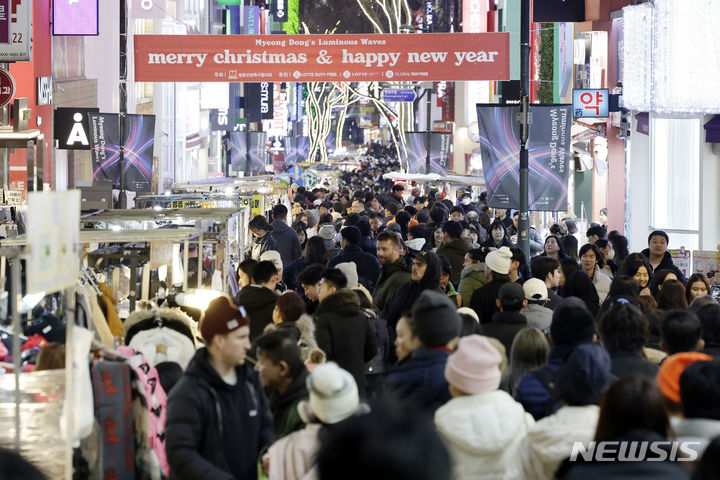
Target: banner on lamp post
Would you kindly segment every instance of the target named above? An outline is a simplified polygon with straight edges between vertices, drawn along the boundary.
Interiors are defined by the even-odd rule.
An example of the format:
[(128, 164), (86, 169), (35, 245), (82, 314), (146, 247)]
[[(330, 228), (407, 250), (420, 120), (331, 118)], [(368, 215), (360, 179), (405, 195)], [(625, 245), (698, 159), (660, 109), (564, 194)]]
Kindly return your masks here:
[[(568, 184), (571, 158), (571, 145), (572, 105), (530, 105), (533, 121), (530, 127), (528, 146), (529, 154), (529, 205), (531, 211), (563, 211), (567, 209)], [(477, 105), (478, 124), (483, 167), (488, 195), (488, 204), (493, 207), (519, 209), (519, 172), (520, 128), (515, 115), (521, 110), (519, 105), (494, 105)]]
[(257, 82), (310, 81), (428, 81), (509, 80), (509, 33), (439, 33), (418, 35), (384, 34), (350, 35), (229, 35), (178, 36), (174, 35), (138, 35), (134, 36), (135, 54), (135, 81), (178, 82), (217, 81)]

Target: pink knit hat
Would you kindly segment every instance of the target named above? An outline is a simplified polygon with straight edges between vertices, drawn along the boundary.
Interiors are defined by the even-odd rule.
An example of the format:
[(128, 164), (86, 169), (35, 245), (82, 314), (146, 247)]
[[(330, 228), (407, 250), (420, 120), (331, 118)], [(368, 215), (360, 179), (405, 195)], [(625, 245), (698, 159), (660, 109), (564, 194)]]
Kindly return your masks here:
[(499, 389), (501, 374), (499, 367), (502, 360), (501, 355), (486, 337), (478, 335), (471, 335), (460, 338), (457, 350), (448, 358), (445, 370), (445, 377), (449, 383), (466, 394), (479, 394)]

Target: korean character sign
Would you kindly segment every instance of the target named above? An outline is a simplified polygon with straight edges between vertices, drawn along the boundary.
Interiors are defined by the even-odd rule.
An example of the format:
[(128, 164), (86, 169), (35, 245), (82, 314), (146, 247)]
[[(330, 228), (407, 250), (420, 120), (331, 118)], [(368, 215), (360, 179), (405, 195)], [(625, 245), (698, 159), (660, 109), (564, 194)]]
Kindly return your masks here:
[(573, 116), (576, 118), (605, 118), (609, 116), (609, 89), (573, 89)]

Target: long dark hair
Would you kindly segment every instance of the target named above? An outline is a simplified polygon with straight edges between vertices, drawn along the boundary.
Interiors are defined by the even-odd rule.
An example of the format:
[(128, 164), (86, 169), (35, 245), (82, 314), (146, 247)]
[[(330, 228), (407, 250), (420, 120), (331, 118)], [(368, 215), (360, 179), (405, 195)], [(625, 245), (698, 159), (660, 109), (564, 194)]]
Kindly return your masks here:
[(566, 279), (565, 291), (567, 296), (574, 296), (579, 298), (582, 300), (593, 315), (597, 315), (600, 311), (599, 298), (596, 288), (587, 273), (582, 270), (578, 270), (570, 275), (570, 277)]
[(600, 403), (600, 412), (594, 440), (598, 442), (612, 440), (631, 430), (650, 430), (666, 438), (670, 427), (668, 414), (665, 408), (662, 395), (654, 380), (640, 375), (631, 375), (622, 378), (613, 384), (604, 395)]
[(314, 236), (307, 240), (307, 243), (301, 257), (305, 265), (320, 264), (325, 265), (327, 262), (327, 249), (324, 240), (318, 236)]
[(566, 254), (575, 260), (579, 260), (578, 249), (578, 242), (577, 238), (569, 234), (562, 237), (559, 243), (562, 243), (562, 247)]
[(675, 309), (688, 309), (688, 304), (686, 298), (685, 286), (678, 280), (671, 280), (664, 281), (663, 287), (658, 296), (658, 308), (665, 311)]

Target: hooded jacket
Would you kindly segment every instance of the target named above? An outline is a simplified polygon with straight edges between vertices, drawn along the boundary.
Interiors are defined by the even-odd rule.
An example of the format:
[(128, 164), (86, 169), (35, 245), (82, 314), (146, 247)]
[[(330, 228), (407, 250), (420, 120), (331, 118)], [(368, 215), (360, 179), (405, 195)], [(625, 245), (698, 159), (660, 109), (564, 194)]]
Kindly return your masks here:
[(250, 319), (250, 341), (252, 342), (261, 335), (266, 326), (272, 323), (272, 316), (276, 303), (278, 295), (273, 291), (265, 287), (257, 285), (248, 285), (239, 292), (235, 302), (238, 306), (244, 307)]
[(485, 276), (484, 269), (484, 263), (474, 263), (462, 269), (458, 289), (458, 293), (461, 295), (463, 307), (470, 307), (473, 292), (488, 283), (487, 277)]
[(424, 275), (419, 282), (411, 281), (398, 287), (395, 292), (386, 303), (383, 312), (383, 317), (386, 319), (391, 341), (395, 340), (395, 327), (403, 312), (410, 309), (423, 291), (430, 289), (439, 291), (439, 281), (442, 268), (440, 260), (435, 253), (428, 252), (428, 264)]
[(397, 288), (401, 285), (411, 281), (411, 268), (404, 256), (401, 256), (397, 261), (389, 265), (382, 266), (380, 275), (373, 293), (373, 302), (376, 307), (382, 311), (388, 300), (395, 292)]
[(285, 222), (276, 220), (271, 223), (273, 230), (271, 234), (277, 245), (277, 251), (280, 253), (283, 266), (287, 266), (294, 260), (300, 257), (302, 252), (297, 233)]
[[(536, 421), (542, 418), (553, 412), (549, 412), (550, 393), (537, 376), (531, 372), (525, 375), (520, 381), (515, 391), (514, 398), (522, 404), (526, 411), (533, 415)], [(574, 351), (574, 347), (569, 345), (557, 345), (551, 349), (548, 357), (547, 367), (550, 371), (556, 374)]]
[(315, 336), (315, 325), (313, 319), (307, 314), (303, 314), (294, 322), (284, 322), (277, 325), (273, 323), (266, 326), (263, 333), (279, 330), (288, 332), (292, 334), (293, 338), (296, 338), (301, 351), (301, 357), (304, 362), (308, 360), (312, 351), (318, 348)]
[(255, 237), (252, 242), (250, 246), (246, 251), (246, 257), (248, 257), (259, 262), (261, 255), (267, 251), (272, 250), (278, 250), (278, 244), (269, 232), (265, 236), (261, 237)]
[(257, 474), (257, 458), (261, 450), (273, 442), (273, 422), (268, 403), (257, 375), (247, 363), (236, 367), (237, 381), (235, 385), (226, 384), (209, 362), (209, 352), (203, 347), (194, 356), (184, 374), (169, 394), (166, 428), (167, 434), (166, 450), (170, 466), (170, 478), (180, 480), (201, 478), (214, 480), (255, 479)]
[(365, 397), (365, 363), (371, 360), (377, 353), (376, 341), (367, 316), (361, 309), (357, 295), (352, 290), (340, 290), (325, 298), (319, 305), (315, 313), (316, 317), (316, 330), (315, 335), (318, 345), (325, 353), (328, 361), (333, 361), (354, 376), (361, 397)]
[[(674, 263), (671, 256), (670, 252), (666, 251), (660, 263), (654, 271), (665, 269), (670, 270), (674, 272), (678, 280), (685, 284), (686, 284), (686, 279), (681, 271)], [(641, 252), (649, 261), (650, 255), (650, 251), (648, 247)]]
[(481, 394), (455, 397), (435, 412), (435, 424), (439, 432), (445, 438), (453, 460), (455, 480), (502, 479), (525, 479), (519, 452), (521, 445), (534, 422), (532, 416), (524, 411), (521, 405), (505, 392), (499, 389)]
[(357, 269), (358, 281), (371, 291), (374, 287), (380, 274), (381, 269), (376, 256), (364, 252), (359, 245), (348, 245), (336, 256), (330, 259), (326, 268), (335, 268), (338, 264), (348, 262), (355, 263)]
[(526, 440), (522, 443), (521, 456), (525, 471), (526, 477), (541, 480), (552, 480), (560, 464), (569, 454), (572, 450), (574, 442), (582, 442), (586, 445), (593, 440), (599, 416), (599, 407), (595, 405), (587, 405), (583, 406), (564, 406), (555, 413), (538, 421), (529, 431)]
[(445, 243), (437, 249), (437, 255), (443, 255), (449, 259), (452, 269), (450, 280), (454, 285), (457, 285), (461, 278), (465, 254), (470, 250), (470, 244), (464, 239), (456, 239)]
[(274, 423), (274, 433), (279, 438), (306, 427), (298, 412), (298, 404), (302, 401), (308, 400), (309, 396), (306, 385), (306, 381), (308, 374), (307, 370), (304, 366), (299, 375), (294, 379), (285, 392), (281, 394), (276, 389), (270, 389), (268, 396), (269, 401)]

